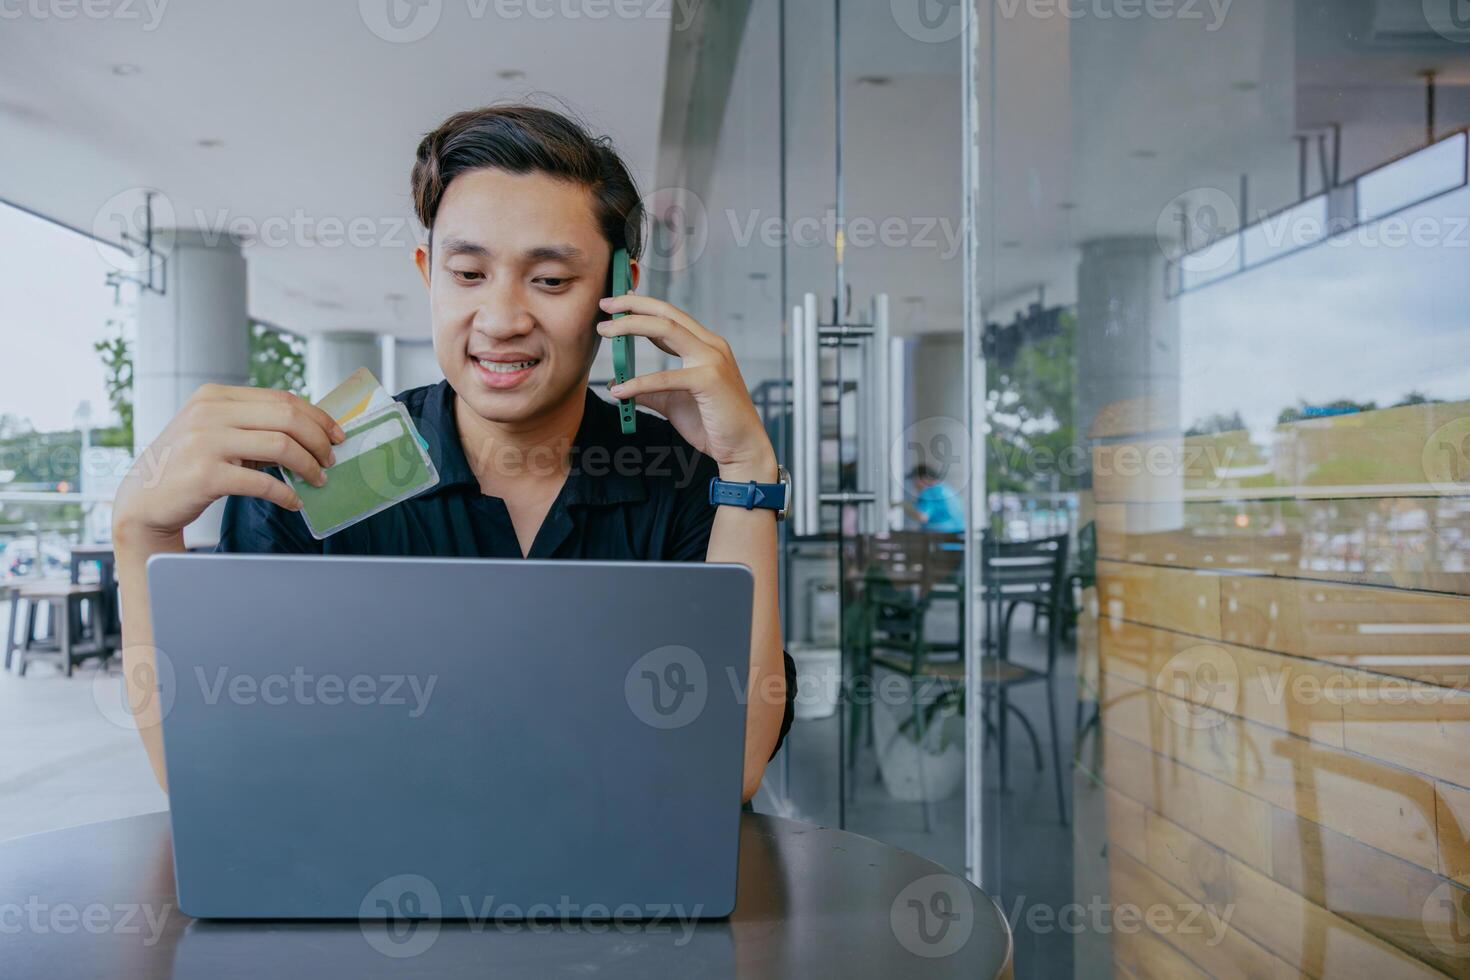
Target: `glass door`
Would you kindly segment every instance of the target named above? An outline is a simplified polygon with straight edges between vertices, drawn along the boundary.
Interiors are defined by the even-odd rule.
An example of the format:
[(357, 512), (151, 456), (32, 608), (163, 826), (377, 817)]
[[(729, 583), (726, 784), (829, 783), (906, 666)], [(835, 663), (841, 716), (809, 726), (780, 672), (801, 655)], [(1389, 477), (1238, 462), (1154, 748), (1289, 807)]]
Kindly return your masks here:
[(842, 684), (834, 713), (806, 723), (792, 754), (810, 776), (791, 786), (791, 801), (812, 815), (921, 853), (962, 874), (966, 866), (966, 662), (964, 642), (965, 491), (968, 478), (963, 318), (964, 280), (962, 225), (962, 45), (959, 14), (926, 27), (905, 9), (838, 2), (786, 5), (786, 211), (793, 232), (786, 253), (794, 473), (798, 474), (800, 508), (787, 541), (794, 602), (837, 610), (837, 631), (793, 630), (797, 650), (836, 650)]
[(902, 845), (964, 874), (974, 751), (967, 743), (965, 504), (969, 474), (963, 318), (965, 300), (962, 222), (963, 44), (959, 8), (927, 20), (921, 5), (754, 0), (703, 6), (684, 40), (689, 58), (672, 57), (656, 219), (673, 242), (671, 268), (651, 285), (725, 331), (796, 487), (793, 517), (783, 529), (783, 606), (788, 646), (800, 667), (799, 718), (756, 803), (757, 808), (842, 827)]

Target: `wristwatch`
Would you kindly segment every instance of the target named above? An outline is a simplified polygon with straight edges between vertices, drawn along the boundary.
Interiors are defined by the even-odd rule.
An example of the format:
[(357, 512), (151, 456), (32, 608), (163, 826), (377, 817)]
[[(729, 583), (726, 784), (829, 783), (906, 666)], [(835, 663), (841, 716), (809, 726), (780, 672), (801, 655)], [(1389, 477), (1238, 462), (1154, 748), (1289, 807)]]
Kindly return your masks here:
[(778, 464), (778, 483), (760, 483), (753, 481), (744, 483), (721, 480), (717, 477), (711, 479), (709, 486), (709, 500), (712, 505), (740, 506), (748, 510), (756, 508), (776, 510), (776, 520), (783, 520), (788, 516), (791, 493), (791, 477), (785, 467)]

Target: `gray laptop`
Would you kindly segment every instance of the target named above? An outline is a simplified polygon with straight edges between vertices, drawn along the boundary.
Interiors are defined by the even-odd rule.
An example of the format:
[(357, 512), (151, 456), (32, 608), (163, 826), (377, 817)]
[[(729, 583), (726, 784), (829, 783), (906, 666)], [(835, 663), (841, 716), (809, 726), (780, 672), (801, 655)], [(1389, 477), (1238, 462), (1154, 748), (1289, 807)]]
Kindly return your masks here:
[(445, 918), (452, 919), (718, 917), (730, 914), (735, 898), (752, 589), (750, 571), (737, 565), (390, 558), (163, 555), (148, 562), (179, 908), (197, 918)]

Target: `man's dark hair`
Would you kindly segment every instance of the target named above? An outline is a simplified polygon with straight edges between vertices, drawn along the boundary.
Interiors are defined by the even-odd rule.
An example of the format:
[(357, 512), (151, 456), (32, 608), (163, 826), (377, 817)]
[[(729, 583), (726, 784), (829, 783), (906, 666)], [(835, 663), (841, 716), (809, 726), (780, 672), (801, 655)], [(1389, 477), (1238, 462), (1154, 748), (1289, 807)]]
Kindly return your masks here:
[(909, 471), (908, 476), (909, 480), (937, 480), (940, 478), (938, 473), (932, 468), (926, 464), (921, 463), (916, 465)]
[(410, 179), (417, 218), (430, 234), (445, 191), (456, 176), (476, 169), (493, 168), (516, 174), (539, 172), (589, 188), (593, 196), (595, 217), (612, 249), (624, 247), (635, 260), (641, 252), (643, 210), (635, 183), (607, 137), (594, 137), (580, 124), (559, 112), (522, 103), (472, 109), (452, 115), (420, 141)]

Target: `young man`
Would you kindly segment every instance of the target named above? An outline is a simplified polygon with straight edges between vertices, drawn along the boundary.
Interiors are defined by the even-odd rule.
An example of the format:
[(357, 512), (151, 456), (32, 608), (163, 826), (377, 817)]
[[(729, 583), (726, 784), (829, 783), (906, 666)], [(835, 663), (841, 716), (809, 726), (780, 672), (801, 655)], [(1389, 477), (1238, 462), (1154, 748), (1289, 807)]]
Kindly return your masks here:
[[(298, 397), (280, 391), (207, 385), (200, 388), (147, 451), (154, 464), (134, 466), (116, 498), (114, 529), (124, 620), (124, 665), (142, 736), (161, 785), (164, 774), (157, 702), (145, 681), (154, 677), (145, 564), (151, 554), (183, 550), (182, 529), (216, 499), (227, 496), (221, 551), (733, 562), (749, 566), (755, 577), (743, 796), (748, 802), (791, 723), (795, 668), (782, 649), (777, 598), (777, 535), (774, 510), (710, 505), (710, 479), (773, 485), (779, 478), (776, 457), (726, 341), (683, 311), (649, 296), (606, 296), (611, 256), (618, 246), (639, 255), (642, 213), (636, 188), (614, 150), (559, 113), (528, 106), (499, 106), (456, 114), (421, 141), (412, 173), (414, 207), (429, 236), (413, 255), (429, 293), (435, 351), (446, 381), (399, 394), (429, 445), (441, 478), (437, 487), (319, 542), (307, 532), (295, 493), (261, 467), (281, 464), (318, 486), (343, 433), (331, 417)], [(637, 377), (611, 394), (636, 399), (669, 421), (641, 412), (635, 435), (622, 435), (615, 408), (588, 390), (590, 369), (602, 337), (641, 335), (682, 362), (676, 369)]]

